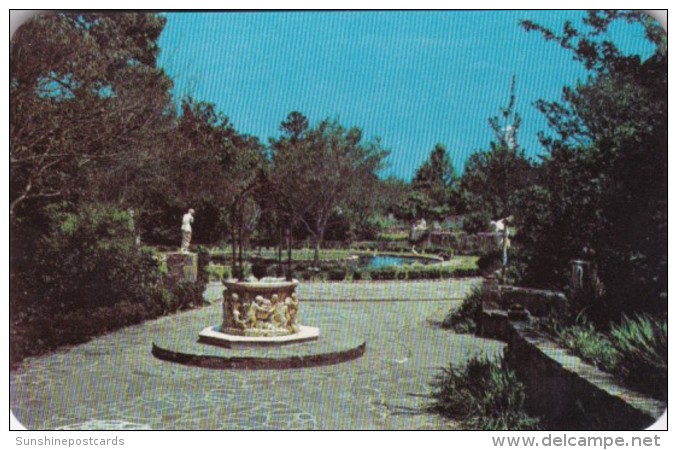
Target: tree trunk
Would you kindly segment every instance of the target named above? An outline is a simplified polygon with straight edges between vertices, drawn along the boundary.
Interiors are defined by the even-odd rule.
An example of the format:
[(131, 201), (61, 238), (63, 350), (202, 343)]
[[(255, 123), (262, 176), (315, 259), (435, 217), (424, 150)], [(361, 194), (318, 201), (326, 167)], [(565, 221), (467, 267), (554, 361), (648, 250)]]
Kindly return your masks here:
[(242, 216), (238, 223), (238, 245), (239, 251), (238, 255), (239, 263), (239, 278), (241, 281), (244, 277), (243, 262), (243, 235), (244, 221)]
[(278, 230), (278, 256), (278, 265), (281, 270), (282, 264), (282, 256), (283, 236), (283, 232), (282, 227), (279, 223), (277, 224)]
[(292, 241), (292, 230), (290, 225), (288, 229), (287, 246), (288, 255), (287, 266), (287, 273), (286, 275), (287, 281), (291, 281), (292, 277)]
[(323, 240), (324, 230), (325, 232), (325, 226), (318, 227), (318, 233), (314, 237), (314, 241), (315, 247), (314, 252), (313, 265), (318, 268), (320, 267), (320, 255), (319, 255), (321, 244)]
[(231, 256), (232, 261), (231, 265), (232, 269), (232, 277), (239, 279), (240, 278), (237, 272), (236, 251), (236, 240), (235, 223), (234, 221), (235, 219), (233, 214), (231, 214), (231, 240), (232, 258)]

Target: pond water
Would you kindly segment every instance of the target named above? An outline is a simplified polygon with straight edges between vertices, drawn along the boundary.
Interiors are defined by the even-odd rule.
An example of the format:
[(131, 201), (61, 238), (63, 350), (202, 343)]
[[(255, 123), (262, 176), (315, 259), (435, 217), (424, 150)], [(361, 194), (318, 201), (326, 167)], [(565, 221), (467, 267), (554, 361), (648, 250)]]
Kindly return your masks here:
[(372, 255), (359, 255), (358, 265), (362, 268), (367, 269), (378, 269), (384, 267), (402, 266), (417, 263), (426, 265), (431, 264), (438, 263), (439, 261), (433, 259), (423, 258), (419, 258), (411, 256)]

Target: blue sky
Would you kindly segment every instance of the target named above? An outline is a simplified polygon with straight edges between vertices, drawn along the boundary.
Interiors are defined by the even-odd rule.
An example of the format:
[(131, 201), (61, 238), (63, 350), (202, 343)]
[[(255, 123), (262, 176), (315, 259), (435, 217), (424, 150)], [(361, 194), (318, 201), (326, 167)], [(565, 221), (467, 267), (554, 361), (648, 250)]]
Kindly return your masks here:
[[(279, 124), (294, 110), (304, 113), (313, 125), (326, 117), (337, 118), (344, 126), (360, 126), (366, 139), (381, 137), (383, 147), (390, 149), (389, 166), (383, 173), (409, 180), (437, 142), (445, 144), (459, 173), (468, 157), (477, 149), (488, 149), (493, 136), (487, 120), (508, 102), (511, 77), (516, 74), (517, 109), (523, 120), (517, 139), (530, 158), (544, 152), (537, 140), (537, 131), (546, 129), (545, 121), (532, 104), (538, 99), (558, 100), (564, 85), (572, 85), (587, 74), (568, 52), (532, 33), (527, 33), (518, 25), (519, 19), (529, 19), (559, 30), (567, 18), (580, 25), (581, 11), (402, 11), (358, 12), (170, 13), (160, 41), (161, 53), (158, 64), (174, 79), (177, 100), (186, 94), (215, 104), (241, 132), (258, 136), (263, 142), (279, 134)], [(640, 27), (623, 25), (614, 30), (614, 40), (620, 47), (637, 53), (649, 50)]]

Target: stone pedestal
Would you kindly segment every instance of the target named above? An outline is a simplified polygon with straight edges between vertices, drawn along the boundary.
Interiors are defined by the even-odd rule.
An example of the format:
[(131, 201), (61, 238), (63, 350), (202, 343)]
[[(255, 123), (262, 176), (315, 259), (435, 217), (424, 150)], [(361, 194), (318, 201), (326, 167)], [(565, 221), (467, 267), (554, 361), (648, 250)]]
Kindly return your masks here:
[(175, 285), (183, 281), (196, 282), (198, 274), (198, 267), (197, 254), (191, 253), (172, 252), (166, 254), (166, 262), (168, 271), (167, 275), (170, 285)]
[(319, 339), (319, 328), (299, 325), (298, 331), (287, 335), (270, 336), (266, 337), (228, 334), (221, 331), (221, 327), (217, 326), (208, 327), (202, 330), (199, 334), (199, 342), (205, 344), (228, 348), (262, 347), (267, 346), (278, 346), (313, 341)]
[(502, 308), (500, 297), (498, 279), (493, 275), (485, 276), (483, 280), (482, 293), (482, 310), (496, 310)]

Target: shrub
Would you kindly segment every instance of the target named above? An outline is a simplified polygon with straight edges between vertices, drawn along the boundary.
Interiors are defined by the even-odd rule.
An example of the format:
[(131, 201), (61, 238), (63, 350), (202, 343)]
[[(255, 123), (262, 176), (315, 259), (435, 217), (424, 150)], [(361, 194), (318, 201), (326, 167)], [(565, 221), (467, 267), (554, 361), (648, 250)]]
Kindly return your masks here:
[(473, 356), (462, 370), (451, 366), (442, 369), (442, 373), (438, 375), (433, 383), (433, 402), (430, 408), (441, 415), (459, 420), (468, 428), (482, 430), (538, 430), (539, 420), (529, 416), (525, 411), (526, 392), (524, 386), (518, 380), (514, 372), (508, 370), (502, 358), (499, 363), (491, 362), (485, 357)]
[(404, 280), (408, 279), (409, 273), (408, 274), (410, 265), (403, 265), (405, 266), (400, 266), (396, 268), (395, 273), (395, 279), (398, 280)]
[(284, 276), (286, 266), (283, 264), (282, 266), (278, 264), (272, 264), (268, 266), (267, 265), (266, 276), (271, 277), (280, 277)]
[(397, 267), (391, 266), (393, 267), (383, 267), (376, 269), (370, 269), (369, 272), (372, 280), (394, 280), (396, 271), (397, 271)]
[(501, 250), (497, 249), (493, 249), (484, 253), (478, 258), (477, 265), (480, 271), (484, 273), (492, 272), (499, 269), (501, 266), (501, 261), (502, 255)]
[(646, 315), (641, 315), (633, 318), (623, 317), (620, 325), (613, 325), (610, 332), (612, 339), (611, 341), (618, 354), (618, 372), (623, 379), (644, 392), (662, 400), (667, 400), (667, 322), (658, 320)]
[(378, 235), (378, 241), (395, 242), (407, 242), (409, 238), (409, 233), (405, 232), (385, 232)]
[(61, 305), (68, 310), (109, 306), (119, 303), (142, 303), (152, 298), (161, 303), (159, 286), (164, 282), (152, 250), (136, 245), (132, 218), (127, 212), (95, 206), (84, 206), (76, 213), (54, 210), (51, 232), (43, 240), (43, 244), (35, 257), (36, 282), (39, 286), (40, 298), (54, 306)]
[(200, 283), (205, 283), (209, 281), (208, 278), (207, 268), (211, 260), (211, 256), (209, 251), (206, 247), (202, 246), (197, 246), (197, 272)]
[(127, 212), (98, 206), (84, 205), (75, 213), (56, 208), (51, 210), (51, 230), (42, 238), (40, 249), (35, 253), (33, 271), (18, 275), (12, 279), (11, 342), (11, 363), (15, 364), (27, 356), (40, 354), (62, 345), (80, 343), (100, 334), (156, 317), (162, 314), (203, 304), (204, 276), (200, 277), (197, 283), (180, 283), (169, 291), (165, 284), (165, 276), (160, 269), (160, 259), (152, 250), (136, 244), (131, 216)]
[(616, 350), (606, 335), (594, 329), (592, 325), (588, 323), (581, 324), (557, 329), (558, 338), (563, 345), (585, 360), (599, 368), (610, 373), (615, 373), (618, 361), (618, 356)]
[(459, 308), (454, 308), (447, 314), (442, 323), (442, 328), (450, 328), (459, 333), (472, 333), (476, 331), (477, 327), (476, 318), (481, 308), (481, 304), (483, 295), (483, 290), (481, 286), (473, 288), (471, 292), (465, 297)]
[(408, 266), (407, 276), (408, 274), (408, 279), (412, 280), (423, 279), (425, 268), (424, 264), (416, 263), (414, 264)]
[(444, 279), (458, 277), (477, 276), (479, 271), (475, 268), (465, 267), (461, 267), (450, 265), (435, 264), (425, 265), (418, 263), (409, 265), (376, 268), (367, 270), (372, 280), (431, 280)]
[(210, 264), (204, 269), (208, 279), (208, 281), (222, 281), (227, 279), (232, 278), (231, 270), (230, 266)]
[(463, 230), (467, 233), (471, 234), (488, 231), (490, 227), (491, 217), (488, 212), (484, 211), (479, 211), (464, 215), (463, 226)]
[(345, 279), (347, 274), (346, 270), (341, 268), (333, 268), (328, 271), (327, 278), (330, 281), (341, 281)]
[(170, 301), (163, 313), (166, 313), (183, 310), (192, 308), (196, 306), (202, 305), (206, 302), (203, 297), (204, 287), (203, 283), (195, 283), (188, 281), (182, 281), (172, 287), (171, 292)]

